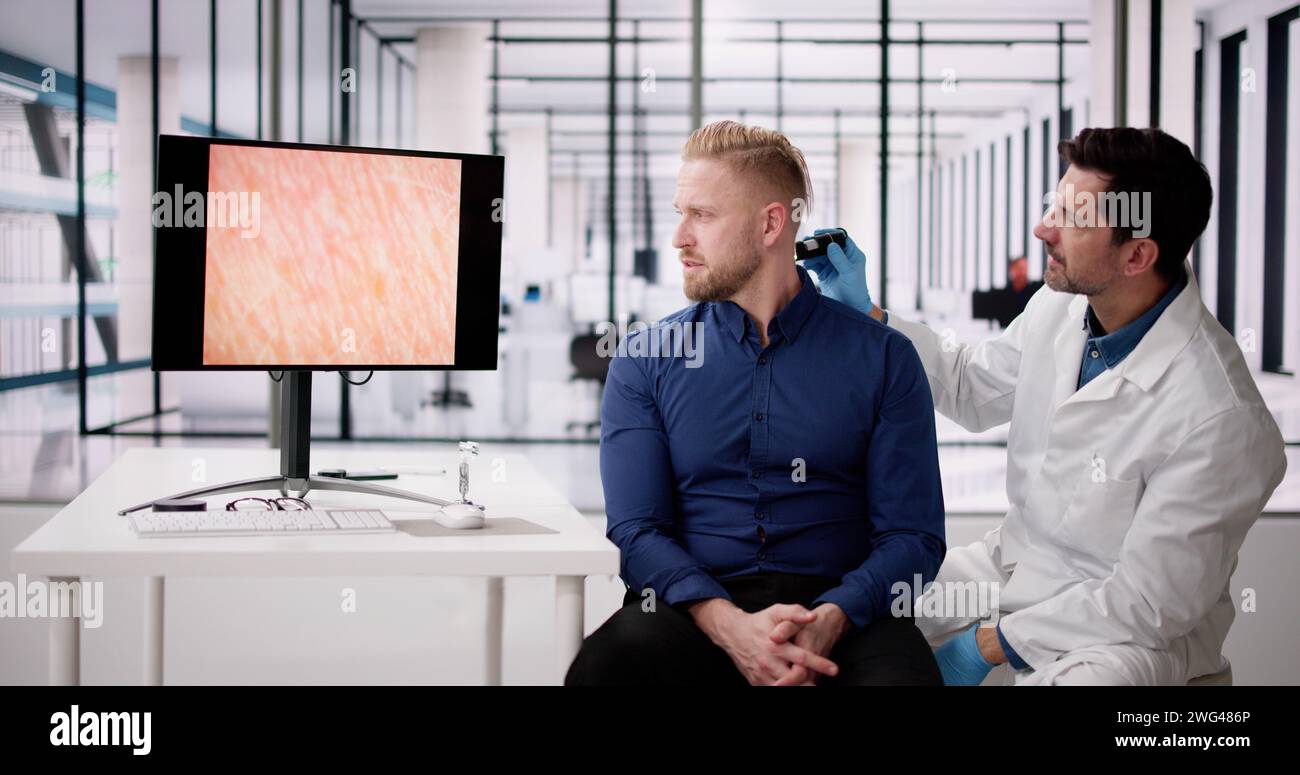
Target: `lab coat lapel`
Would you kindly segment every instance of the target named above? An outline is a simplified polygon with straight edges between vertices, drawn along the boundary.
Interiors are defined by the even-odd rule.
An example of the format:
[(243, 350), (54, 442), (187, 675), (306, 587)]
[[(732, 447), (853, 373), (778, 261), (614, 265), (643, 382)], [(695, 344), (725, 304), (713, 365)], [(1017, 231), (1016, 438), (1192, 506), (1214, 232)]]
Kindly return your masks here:
[(1095, 377), (1085, 385), (1066, 398), (1064, 404), (1074, 404), (1106, 400), (1115, 397), (1124, 378), (1123, 369), (1127, 363), (1127, 359), (1119, 367), (1108, 369)]
[(1084, 314), (1087, 302), (1085, 296), (1078, 296), (1070, 303), (1068, 313), (1063, 321), (1054, 341), (1052, 350), (1055, 370), (1052, 403), (1053, 410), (1061, 405), (1076, 393), (1083, 351), (1087, 336), (1083, 326)]
[(1164, 311), (1122, 365), (1122, 375), (1145, 391), (1149, 391), (1168, 369), (1173, 360), (1185, 347), (1200, 325), (1207, 312), (1200, 297), (1200, 291), (1189, 265), (1185, 261), (1185, 269), (1188, 275), (1188, 283)]

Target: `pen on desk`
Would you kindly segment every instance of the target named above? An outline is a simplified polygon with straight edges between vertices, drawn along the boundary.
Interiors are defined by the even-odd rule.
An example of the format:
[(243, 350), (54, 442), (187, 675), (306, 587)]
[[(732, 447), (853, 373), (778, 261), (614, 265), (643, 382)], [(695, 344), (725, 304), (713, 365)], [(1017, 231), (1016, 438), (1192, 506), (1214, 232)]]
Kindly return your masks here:
[(369, 469), (365, 470), (357, 469), (323, 469), (318, 472), (318, 476), (333, 478), (338, 478), (357, 481), (390, 480), (398, 478), (401, 474), (438, 476), (446, 473), (445, 469), (435, 468), (397, 467), (395, 468)]

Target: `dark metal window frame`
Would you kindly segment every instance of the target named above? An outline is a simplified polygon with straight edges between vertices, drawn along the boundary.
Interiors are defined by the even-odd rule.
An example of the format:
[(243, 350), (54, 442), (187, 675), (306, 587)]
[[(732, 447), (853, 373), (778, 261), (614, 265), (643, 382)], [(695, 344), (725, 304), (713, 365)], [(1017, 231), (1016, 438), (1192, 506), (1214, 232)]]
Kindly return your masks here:
[[(1057, 27), (1055, 39), (1003, 39), (935, 40), (924, 38), (920, 33), (920, 20), (893, 18), (889, 12), (889, 0), (882, 0), (880, 16), (876, 19), (861, 19), (857, 21), (877, 21), (881, 27), (880, 39), (839, 39), (822, 42), (842, 44), (875, 45), (880, 49), (882, 67), (880, 79), (858, 79), (877, 83), (881, 90), (881, 105), (877, 111), (867, 111), (879, 116), (881, 129), (881, 246), (887, 246), (888, 198), (888, 160), (893, 155), (889, 151), (889, 120), (891, 116), (916, 115), (919, 124), (923, 122), (927, 110), (889, 110), (888, 88), (892, 83), (888, 73), (888, 49), (890, 45), (918, 45), (918, 58), (922, 56), (921, 47), (927, 45), (949, 45), (953, 44), (1003, 46), (1019, 43), (1055, 45), (1058, 56), (1058, 71), (1055, 79), (1001, 79), (963, 78), (965, 82), (1014, 82), (1056, 84), (1059, 110), (1063, 92), (1064, 78), (1064, 47), (1068, 45), (1087, 45), (1087, 40), (1065, 38), (1066, 23), (1083, 23), (1078, 19), (1053, 21), (1016, 19), (998, 19), (942, 20), (946, 23), (960, 22), (973, 25), (992, 24), (1051, 24)], [(328, 52), (330, 73), (327, 108), (329, 115), (329, 141), (347, 144), (353, 140), (353, 129), (358, 108), (356, 100), (350, 99), (349, 93), (341, 91), (337, 102), (339, 110), (335, 110), (335, 89), (338, 72), (335, 66), (335, 51), (339, 53), (338, 65), (345, 67), (351, 66), (361, 31), (365, 31), (375, 36), (380, 45), (380, 58), (385, 45), (410, 41), (404, 38), (380, 38), (366, 21), (399, 21), (401, 17), (377, 17), (363, 19), (352, 14), (350, 0), (329, 0), (329, 38)], [(166, 432), (159, 430), (137, 432), (118, 430), (120, 426), (143, 418), (136, 418), (121, 420), (100, 428), (90, 429), (86, 427), (85, 401), (86, 397), (85, 381), (87, 377), (110, 371), (96, 367), (87, 368), (84, 355), (84, 336), (79, 336), (80, 355), (77, 369), (80, 399), (80, 428), (82, 433), (101, 433), (121, 435), (166, 436), (241, 436), (258, 437), (264, 434)], [(610, 31), (608, 36), (587, 41), (582, 39), (554, 40), (562, 43), (587, 42), (601, 43), (609, 46), (610, 68), (608, 79), (610, 86), (610, 96), (608, 105), (610, 145), (609, 159), (611, 192), (615, 191), (616, 181), (614, 143), (616, 132), (617, 101), (614, 87), (619, 78), (615, 71), (617, 46), (630, 41), (618, 38), (615, 30), (618, 21), (617, 0), (610, 0), (608, 18)], [(210, 40), (209, 65), (210, 70), (209, 117), (209, 131), (214, 134), (220, 134), (217, 99), (217, 31), (216, 26), (217, 2), (210, 0), (209, 6)], [(80, 77), (84, 66), (84, 0), (76, 0), (76, 22), (78, 69), (78, 134), (84, 133), (85, 110), (84, 105), (85, 85)], [(262, 33), (262, 4), (259, 0), (256, 24), (258, 32), (257, 61), (258, 73), (257, 102), (257, 117), (258, 135), (262, 133), (262, 65), (264, 37)], [(930, 109), (932, 163), (938, 163), (933, 139), (939, 134), (935, 131), (935, 116), (939, 113), (959, 115), (994, 115), (1002, 109), (992, 105), (981, 113), (968, 109)], [(85, 250), (83, 245), (77, 256), (79, 292), (79, 332), (84, 333), (85, 278), (84, 271)], [(918, 22), (918, 36), (916, 40), (890, 38), (888, 31), (890, 22)], [(348, 384), (344, 383), (341, 388), (340, 439), (351, 438)], [(608, 205), (611, 250), (610, 263), (610, 304), (613, 309), (614, 299), (613, 291), (615, 230), (614, 215), (614, 197), (610, 196)], [(155, 127), (157, 118), (157, 3), (153, 0), (152, 55), (154, 59), (154, 75)], [(888, 289), (888, 252), (883, 250), (880, 257), (881, 273), (880, 303), (886, 304)], [(78, 176), (78, 223), (84, 243), (85, 204), (84, 197), (84, 177)], [(800, 114), (780, 106), (780, 96), (784, 83), (808, 80), (786, 77), (782, 74), (776, 84), (778, 99), (778, 124), (784, 114)], [(495, 86), (503, 76), (493, 67), (493, 119), (501, 112)], [(301, 63), (303, 46), (299, 45), (297, 102), (302, 103), (303, 67)], [(950, 160), (949, 203), (957, 190), (955, 160)], [(153, 416), (169, 411), (158, 406), (160, 387), (158, 375), (155, 373), (155, 404)], [(966, 197), (963, 195), (962, 256), (966, 256)], [(950, 282), (956, 285), (957, 277), (953, 264), (957, 251), (953, 249), (949, 252)], [(808, 41), (783, 35), (778, 28), (776, 43), (799, 43)], [(962, 190), (965, 191), (968, 159), (962, 158)], [(392, 50), (402, 64), (395, 70), (400, 81), (403, 67), (414, 69)], [(451, 20), (435, 17), (414, 17), (408, 20), (434, 22)], [(967, 267), (963, 265), (960, 278), (963, 289), (968, 285)], [(979, 239), (979, 218), (977, 212), (974, 226), (977, 246)], [(599, 21), (600, 17), (574, 18), (573, 21)], [(938, 82), (942, 79), (916, 78), (920, 83)], [(510, 41), (495, 34), (493, 44)], [(950, 204), (952, 222), (956, 221), (955, 204)], [(303, 112), (300, 107), (298, 118), (300, 138)], [(665, 17), (655, 17), (660, 21), (684, 21)], [(980, 185), (978, 164), (976, 170), (976, 189)], [(338, 122), (339, 136), (334, 136), (335, 118)], [(298, 34), (301, 39), (303, 25), (300, 16)], [(942, 170), (933, 173), (939, 182), (942, 178)], [(932, 239), (929, 249), (933, 255), (936, 240)], [(459, 17), (458, 21), (488, 21)], [(400, 101), (398, 107), (398, 131), (400, 131)], [(932, 201), (937, 193), (933, 186), (930, 193)], [(836, 111), (845, 115), (852, 115), (853, 111)], [(931, 258), (932, 274), (937, 259)], [(495, 22), (503, 21), (505, 17), (490, 19)], [(526, 17), (516, 17), (512, 20), (525, 21)], [(992, 270), (993, 258), (991, 248), (990, 265)], [(1010, 180), (1008, 176), (1007, 185), (1009, 198)], [(556, 107), (550, 112), (564, 112)], [(1008, 228), (1007, 240), (1010, 246), (1010, 232)], [(923, 249), (918, 240), (917, 251)], [(943, 195), (938, 194), (940, 207)], [(918, 156), (924, 156), (923, 146)], [(402, 97), (399, 86), (398, 101)], [(769, 20), (778, 25), (780, 20)], [(932, 207), (931, 220), (935, 216)], [(765, 21), (756, 19), (747, 19), (751, 21)], [(135, 369), (142, 364), (134, 364)], [(990, 184), (994, 184), (991, 175)], [(698, 74), (694, 80), (699, 81)]]
[(1291, 87), (1289, 68), (1291, 26), (1300, 16), (1300, 4), (1268, 18), (1267, 63), (1263, 272), (1263, 329), (1261, 333), (1261, 367), (1264, 371), (1290, 374), (1284, 367), (1286, 242), (1287, 213), (1288, 116)]
[(1216, 317), (1228, 332), (1235, 333), (1237, 236), (1238, 232), (1239, 186), (1240, 65), (1241, 47), (1248, 37), (1245, 29), (1220, 39), (1219, 171), (1218, 190), (1218, 270), (1216, 284)]

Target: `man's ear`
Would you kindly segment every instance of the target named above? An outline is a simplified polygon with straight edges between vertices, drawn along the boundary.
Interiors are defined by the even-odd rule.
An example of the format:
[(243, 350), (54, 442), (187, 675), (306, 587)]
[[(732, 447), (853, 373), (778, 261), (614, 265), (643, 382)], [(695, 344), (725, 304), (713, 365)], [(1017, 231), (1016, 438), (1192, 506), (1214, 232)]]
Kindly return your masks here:
[(1138, 238), (1130, 241), (1128, 245), (1127, 257), (1124, 262), (1124, 271), (1126, 276), (1135, 276), (1155, 266), (1159, 257), (1159, 247), (1151, 238)]
[(772, 202), (765, 206), (762, 215), (762, 239), (765, 247), (772, 247), (778, 242), (789, 221), (789, 210), (779, 202)]

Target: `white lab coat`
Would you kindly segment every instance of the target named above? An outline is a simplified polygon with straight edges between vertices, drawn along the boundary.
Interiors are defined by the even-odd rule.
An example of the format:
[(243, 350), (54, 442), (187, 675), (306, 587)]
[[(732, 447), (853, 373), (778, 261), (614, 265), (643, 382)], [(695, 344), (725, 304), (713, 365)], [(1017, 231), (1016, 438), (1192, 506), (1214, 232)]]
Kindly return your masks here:
[[(1221, 648), (1236, 611), (1228, 584), (1244, 537), (1283, 477), (1286, 465), (1283, 441), (1234, 340), (1205, 308), (1189, 266), (1189, 282), (1124, 361), (1076, 391), (1085, 340), (1086, 297), (1041, 289), (1003, 335), (974, 346), (955, 346), (924, 325), (889, 316), (889, 325), (909, 335), (924, 362), (937, 410), (975, 432), (1009, 422), (1006, 488), (1010, 506), (1004, 520), (980, 542), (948, 550), (938, 581), (999, 581), (1002, 635), (1034, 671), (1020, 671), (1021, 677), (1059, 674), (1068, 663), (1086, 662), (1116, 674), (1116, 682), (1176, 683), (1221, 670)], [(932, 644), (974, 622), (974, 618), (917, 619)]]

